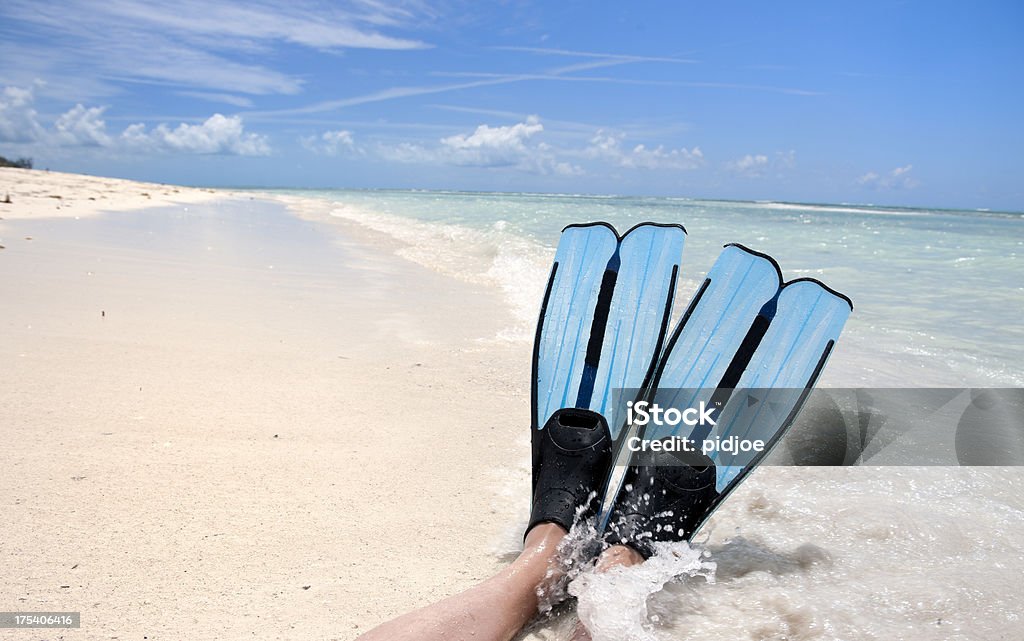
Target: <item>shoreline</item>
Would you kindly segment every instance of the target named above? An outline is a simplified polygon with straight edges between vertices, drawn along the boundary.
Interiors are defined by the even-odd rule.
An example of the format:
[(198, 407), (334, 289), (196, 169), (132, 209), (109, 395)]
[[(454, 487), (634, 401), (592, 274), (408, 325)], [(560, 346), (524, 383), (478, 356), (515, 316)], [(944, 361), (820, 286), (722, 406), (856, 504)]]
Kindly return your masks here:
[(236, 191), (241, 193), (252, 192), (263, 192), (271, 194), (282, 192), (329, 192), (333, 191), (359, 193), (391, 192), (415, 194), (466, 195), (491, 196), (511, 196), (605, 200), (642, 198), (646, 199), (700, 203), (779, 206), (797, 209), (820, 209), (862, 211), (878, 210), (882, 212), (895, 213), (924, 210), (940, 213), (961, 213), (1024, 216), (1024, 210), (978, 207), (956, 207), (933, 205), (901, 205), (873, 202), (842, 202), (753, 199), (748, 200), (719, 197), (705, 197), (640, 193), (624, 193), (556, 192), (468, 190), (386, 187), (361, 188), (357, 187), (260, 187), (226, 186), (211, 188), (218, 190)]
[[(491, 282), (430, 269), (409, 239), (331, 212), (344, 204), (247, 193), (198, 193), (140, 210), (126, 206), (150, 187), (135, 185), (123, 211), (99, 213), (86, 196), (63, 208), (0, 213), (3, 316), (0, 397), (7, 416), (0, 488), (9, 516), (0, 547), (7, 570), (0, 587), (18, 609), (79, 611), (90, 637), (354, 638), (372, 626), (483, 580), (518, 551), (529, 505), (529, 338), (509, 335), (520, 322), (506, 294)], [(809, 636), (827, 624), (844, 633), (881, 635), (909, 621), (929, 632), (937, 619), (991, 640), (1018, 624), (1000, 595), (1009, 593), (1024, 542), (1022, 478), (1017, 468), (887, 467), (829, 468), (763, 466), (714, 514), (694, 546), (717, 564), (714, 583), (679, 581), (651, 598), (666, 634), (734, 635), (737, 611), (758, 631)], [(530, 641), (567, 635), (576, 622), (571, 608), (560, 608), (516, 638)], [(606, 598), (608, 612), (627, 600), (596, 590), (585, 598)], [(845, 355), (839, 376), (864, 365)], [(994, 603), (990, 618), (979, 624), (972, 614)], [(757, 606), (768, 589), (781, 595), (766, 607)], [(893, 585), (891, 596), (878, 600), (879, 583)], [(925, 578), (903, 585), (909, 567)], [(118, 189), (98, 178), (98, 189)]]
[[(55, 211), (4, 212), (0, 232), (11, 239), (0, 256), (5, 274), (0, 290), (5, 306), (0, 402), (8, 410), (8, 444), (0, 462), (9, 472), (0, 483), (11, 516), (0, 546), (8, 570), (0, 585), (21, 609), (81, 610), (90, 636), (151, 636), (197, 627), (220, 638), (347, 635), (444, 594), (454, 593), (489, 574), (520, 542), (513, 532), (528, 503), (528, 346), (493, 340), (505, 323), (506, 308), (496, 293), (433, 272), (394, 255), (395, 246), (350, 223), (311, 222), (269, 200), (188, 193), (189, 201), (136, 211), (125, 201), (121, 212), (99, 213), (85, 197)], [(177, 620), (185, 610), (193, 612), (194, 624)]]
[(243, 196), (234, 192), (157, 183), (149, 183), (121, 179), (35, 169), (0, 168), (0, 194), (10, 197), (11, 203), (0, 203), (0, 217), (10, 220), (49, 218), (76, 218), (109, 212), (128, 211), (178, 204), (197, 204), (213, 201), (231, 194), (236, 197)]

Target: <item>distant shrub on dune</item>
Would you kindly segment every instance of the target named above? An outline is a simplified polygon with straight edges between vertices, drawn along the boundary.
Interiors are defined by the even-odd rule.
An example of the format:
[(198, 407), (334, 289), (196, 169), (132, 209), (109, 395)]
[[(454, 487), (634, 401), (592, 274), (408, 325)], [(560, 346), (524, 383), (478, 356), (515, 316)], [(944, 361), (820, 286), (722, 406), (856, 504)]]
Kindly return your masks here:
[(14, 160), (10, 160), (0, 155), (0, 167), (6, 167), (27, 169), (31, 169), (33, 166), (33, 161), (29, 158), (19, 158)]

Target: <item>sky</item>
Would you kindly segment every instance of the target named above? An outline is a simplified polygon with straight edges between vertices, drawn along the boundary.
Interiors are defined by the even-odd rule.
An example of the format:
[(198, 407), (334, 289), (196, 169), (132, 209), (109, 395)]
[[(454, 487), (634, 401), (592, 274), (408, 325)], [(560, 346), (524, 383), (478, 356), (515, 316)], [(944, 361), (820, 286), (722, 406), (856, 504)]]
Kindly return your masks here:
[(3, 0), (0, 4), (0, 156), (31, 157), (39, 168), (166, 182), (220, 186), (449, 189), (647, 195), (1024, 210), (1024, 4), (1017, 2), (574, 2), (347, 1), (270, 3), (259, 0), (152, 2), (137, 0)]

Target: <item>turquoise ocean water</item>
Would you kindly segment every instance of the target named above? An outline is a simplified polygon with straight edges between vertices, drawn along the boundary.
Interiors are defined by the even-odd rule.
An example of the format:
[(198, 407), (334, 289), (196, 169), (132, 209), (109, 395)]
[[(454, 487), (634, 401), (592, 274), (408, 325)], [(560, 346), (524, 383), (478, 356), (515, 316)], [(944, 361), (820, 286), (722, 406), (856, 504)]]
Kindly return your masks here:
[(787, 279), (808, 276), (820, 279), (854, 299), (855, 309), (823, 384), (858, 386), (1024, 386), (1024, 213), (840, 205), (694, 200), (680, 198), (410, 191), (302, 190), (284, 192), (331, 201), (332, 215), (368, 226), (404, 241), (403, 255), (432, 268), (466, 280), (498, 286), (511, 305), (508, 339), (528, 341), (560, 229), (569, 223), (604, 220), (623, 230), (641, 221), (680, 222), (688, 229), (677, 316), (725, 243), (738, 242), (777, 257)]
[[(680, 315), (725, 242), (739, 242), (777, 257), (786, 278), (816, 277), (851, 296), (856, 308), (822, 378), (821, 385), (860, 387), (1024, 386), (1024, 215), (1011, 213), (655, 198), (385, 191), (300, 191), (295, 194), (324, 199), (331, 216), (363, 225), (397, 239), (398, 254), (455, 278), (496, 288), (509, 304), (496, 311), (509, 319), (498, 340), (529, 344), (560, 229), (572, 222), (605, 220), (622, 230), (642, 221), (681, 222), (688, 229), (676, 316)], [(578, 617), (597, 641), (762, 638), (838, 639), (899, 638), (908, 640), (1024, 638), (1016, 591), (1024, 537), (1020, 467), (765, 467), (743, 484), (690, 545), (674, 544), (637, 568), (601, 573), (587, 567), (567, 588), (577, 599), (575, 612), (545, 617), (517, 639), (569, 639)], [(503, 471), (504, 493), (527, 487), (526, 473), (518, 474)]]

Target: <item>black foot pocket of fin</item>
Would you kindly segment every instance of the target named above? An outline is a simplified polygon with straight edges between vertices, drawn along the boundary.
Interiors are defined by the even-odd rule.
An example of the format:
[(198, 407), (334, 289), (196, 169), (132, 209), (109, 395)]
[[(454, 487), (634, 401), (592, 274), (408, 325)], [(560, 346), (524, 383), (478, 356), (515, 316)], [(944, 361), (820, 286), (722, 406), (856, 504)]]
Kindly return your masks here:
[(527, 532), (539, 523), (547, 522), (556, 523), (569, 531), (579, 513), (580, 519), (595, 516), (599, 505), (598, 493), (610, 469), (612, 456), (612, 444), (607, 422), (600, 414), (587, 410), (569, 408), (556, 411), (541, 430), (535, 432), (536, 445), (535, 484), (531, 517)]
[(618, 497), (609, 519), (606, 541), (611, 545), (621, 544), (631, 546), (647, 559), (654, 553), (653, 543), (688, 540), (693, 534), (716, 503), (717, 496), (715, 466), (709, 458), (698, 453), (677, 453), (662, 452), (644, 454), (643, 464), (630, 467), (623, 482), (623, 488)]

